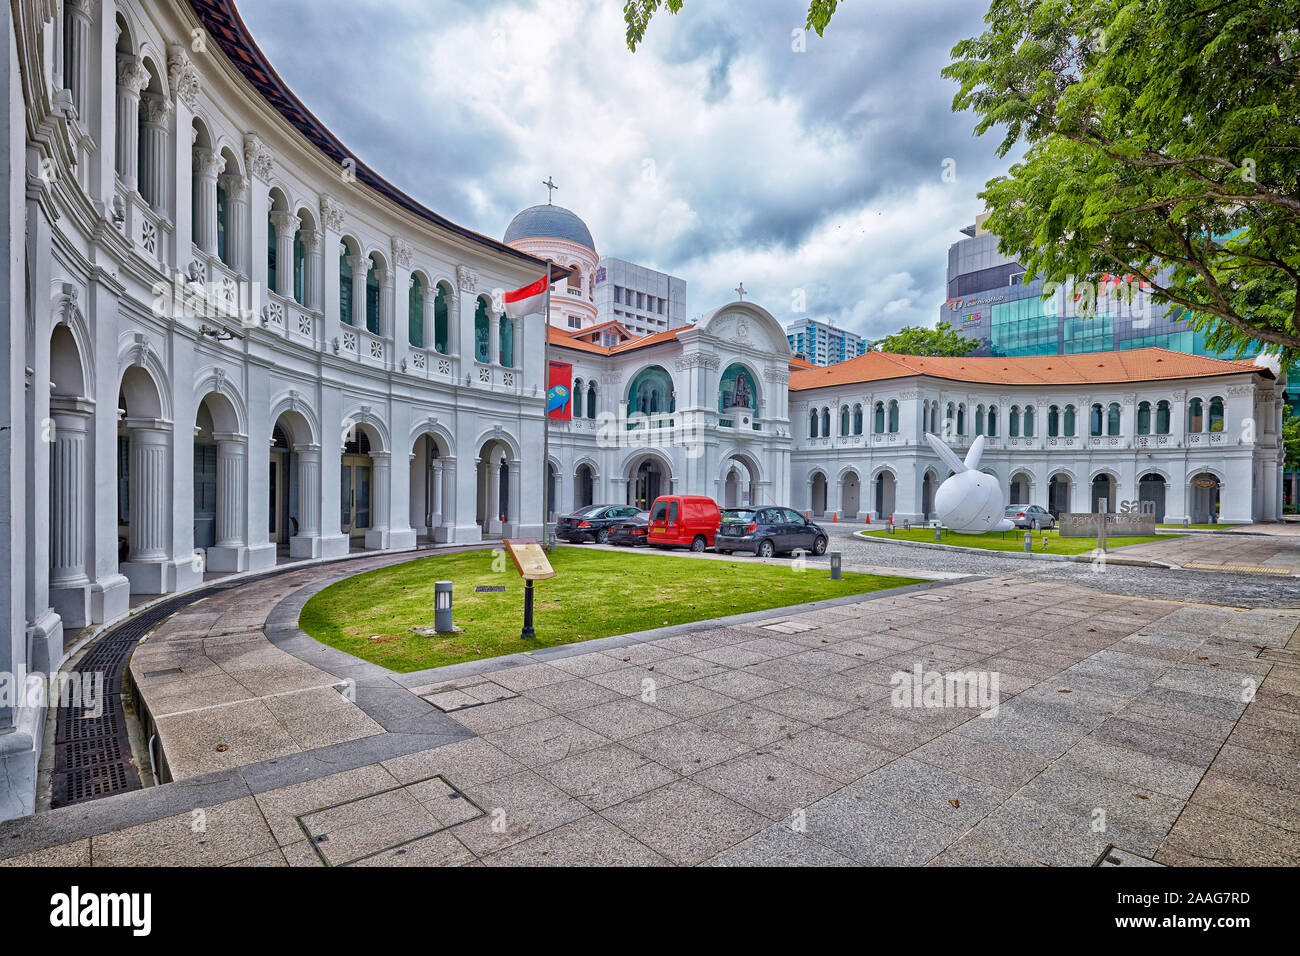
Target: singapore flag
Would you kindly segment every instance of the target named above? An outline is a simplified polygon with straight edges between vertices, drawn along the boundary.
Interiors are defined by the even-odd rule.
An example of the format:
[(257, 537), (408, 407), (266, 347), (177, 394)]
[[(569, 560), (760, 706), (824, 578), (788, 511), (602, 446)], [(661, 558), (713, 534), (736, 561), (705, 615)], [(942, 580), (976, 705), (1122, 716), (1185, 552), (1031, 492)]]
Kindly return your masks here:
[(547, 276), (543, 276), (535, 282), (504, 294), (503, 299), (506, 315), (512, 319), (517, 319), (529, 314), (543, 312), (545, 308), (545, 300), (547, 289)]

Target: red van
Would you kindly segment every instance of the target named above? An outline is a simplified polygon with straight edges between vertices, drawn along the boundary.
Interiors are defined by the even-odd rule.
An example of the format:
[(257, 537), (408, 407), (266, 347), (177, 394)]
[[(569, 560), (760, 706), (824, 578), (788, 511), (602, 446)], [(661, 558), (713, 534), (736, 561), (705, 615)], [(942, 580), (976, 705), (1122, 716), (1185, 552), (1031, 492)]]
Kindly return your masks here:
[(720, 522), (720, 509), (714, 500), (705, 496), (671, 495), (656, 498), (651, 507), (647, 538), (648, 544), (653, 547), (687, 547), (696, 552), (702, 552), (713, 545)]

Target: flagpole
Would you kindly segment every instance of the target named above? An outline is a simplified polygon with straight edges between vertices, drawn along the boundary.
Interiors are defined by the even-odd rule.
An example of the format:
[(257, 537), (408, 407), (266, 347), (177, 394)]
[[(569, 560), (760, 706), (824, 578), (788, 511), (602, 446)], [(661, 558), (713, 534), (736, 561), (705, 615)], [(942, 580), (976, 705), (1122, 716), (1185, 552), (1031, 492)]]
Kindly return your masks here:
[(544, 547), (550, 548), (548, 501), (550, 488), (549, 443), (549, 388), (550, 306), (552, 279), (551, 275), (552, 261), (546, 258), (546, 278), (544, 308), (545, 337), (543, 379), (542, 387), (543, 395), (543, 425), (542, 514), (543, 518), (542, 539)]

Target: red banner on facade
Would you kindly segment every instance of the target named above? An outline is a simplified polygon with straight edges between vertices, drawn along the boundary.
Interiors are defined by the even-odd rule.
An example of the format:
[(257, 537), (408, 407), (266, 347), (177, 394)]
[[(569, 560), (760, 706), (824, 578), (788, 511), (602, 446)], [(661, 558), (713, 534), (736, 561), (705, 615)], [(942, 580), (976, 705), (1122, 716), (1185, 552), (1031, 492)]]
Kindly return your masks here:
[(572, 420), (572, 364), (549, 360), (548, 367), (547, 394), (547, 411), (549, 419), (567, 421)]

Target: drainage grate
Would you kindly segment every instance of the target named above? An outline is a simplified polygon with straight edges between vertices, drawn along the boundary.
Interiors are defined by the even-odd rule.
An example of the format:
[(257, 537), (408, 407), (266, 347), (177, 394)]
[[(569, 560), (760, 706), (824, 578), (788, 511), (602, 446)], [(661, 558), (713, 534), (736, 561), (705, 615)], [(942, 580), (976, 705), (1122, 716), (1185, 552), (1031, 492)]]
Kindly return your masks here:
[(819, 625), (793, 621), (780, 621), (778, 622), (769, 623), (758, 625), (763, 629), (779, 633), (790, 634), (801, 633), (812, 630), (817, 629)]
[(483, 809), (443, 776), (437, 775), (397, 787), (381, 790), (296, 816), (299, 825), (325, 866), (348, 866), (400, 848), (487, 815)]

